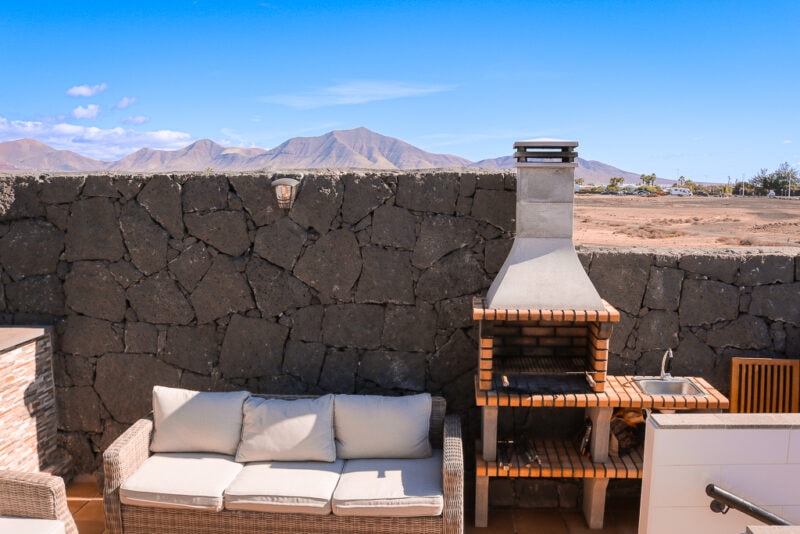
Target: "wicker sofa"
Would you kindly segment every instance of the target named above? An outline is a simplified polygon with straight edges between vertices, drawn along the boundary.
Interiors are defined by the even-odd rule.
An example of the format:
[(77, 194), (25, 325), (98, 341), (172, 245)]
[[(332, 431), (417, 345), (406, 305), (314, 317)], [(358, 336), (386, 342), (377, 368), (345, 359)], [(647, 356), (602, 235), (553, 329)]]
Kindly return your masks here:
[(68, 508), (64, 482), (62, 478), (45, 473), (32, 473), (9, 470), (0, 470), (0, 532), (55, 533), (78, 534), (77, 528)]
[[(170, 419), (160, 415), (154, 399), (154, 416), (135, 423), (103, 453), (105, 478), (104, 501), (107, 534), (147, 534), (170, 533), (204, 534), (221, 533), (287, 533), (436, 533), (459, 534), (463, 533), (463, 458), (460, 419), (456, 416), (445, 416), (446, 403), (442, 397), (429, 396), (429, 420), (425, 421), (430, 458), (404, 460), (358, 459), (357, 447), (344, 454), (337, 425), (335, 462), (330, 464), (283, 461), (244, 462), (244, 469), (262, 469), (256, 477), (251, 470), (250, 482), (269, 480), (275, 467), (284, 472), (297, 464), (298, 471), (289, 474), (288, 484), (304, 487), (319, 485), (304, 478), (310, 471), (343, 464), (341, 479), (333, 480), (336, 489), (327, 504), (318, 500), (298, 510), (296, 497), (267, 503), (252, 497), (235, 507), (230, 494), (239, 481), (239, 474), (224, 490), (223, 503), (215, 508), (199, 509), (179, 504), (156, 497), (159, 502), (137, 502), (138, 495), (135, 480), (158, 455), (167, 456), (158, 430), (159, 423)], [(351, 463), (350, 476), (361, 477), (359, 484), (371, 484), (395, 477), (400, 480), (404, 493), (418, 467), (406, 471), (406, 465), (430, 467), (435, 464), (440, 471), (422, 475), (438, 485), (439, 508), (431, 512), (430, 503), (422, 502), (422, 512), (415, 513), (417, 503), (394, 502), (385, 487), (376, 487), (372, 494), (366, 487), (369, 502), (364, 506), (359, 502), (336, 501)], [(282, 402), (291, 408), (294, 400), (320, 399), (320, 397), (250, 395), (245, 405), (266, 400)], [(354, 396), (335, 396), (338, 410), (348, 402), (358, 402), (361, 398), (379, 402), (385, 399), (407, 399), (411, 397)], [(381, 422), (379, 415), (366, 417), (361, 413), (355, 418), (391, 426), (397, 418), (396, 412)], [(248, 431), (248, 417), (246, 408), (236, 460), (240, 458)], [(370, 507), (384, 498), (390, 510), (376, 511)], [(380, 441), (380, 424), (376, 424), (374, 437)], [(380, 462), (400, 462), (384, 468)], [(345, 418), (337, 411), (336, 424)]]

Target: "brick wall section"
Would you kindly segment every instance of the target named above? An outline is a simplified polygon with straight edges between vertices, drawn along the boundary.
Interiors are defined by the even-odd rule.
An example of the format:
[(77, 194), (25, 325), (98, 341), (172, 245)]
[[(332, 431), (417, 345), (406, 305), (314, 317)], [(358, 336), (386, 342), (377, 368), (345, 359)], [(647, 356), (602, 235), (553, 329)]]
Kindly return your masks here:
[(42, 335), (0, 352), (0, 374), (2, 381), (0, 392), (0, 425), (3, 435), (0, 441), (0, 467), (32, 472), (50, 468), (56, 456), (58, 444), (55, 398), (52, 364), (52, 346), (49, 330)]
[[(298, 393), (409, 393), (425, 391), (446, 395), (449, 410), (475, 416), (474, 378), (478, 368), (479, 330), (472, 316), (472, 298), (484, 296), (510, 249), (514, 230), (516, 180), (513, 172), (340, 172), (305, 174), (292, 210), (279, 210), (266, 173), (0, 177), (0, 324), (54, 324), (54, 368), (60, 445), (70, 452), (80, 473), (98, 469), (100, 452), (130, 424), (150, 411), (153, 384), (202, 389), (247, 389), (255, 392)], [(608, 374), (656, 374), (665, 349), (674, 349), (673, 374), (700, 375), (726, 393), (731, 356), (800, 357), (800, 260), (797, 249), (686, 250), (578, 248), (578, 255), (600, 295), (621, 313), (608, 344)]]

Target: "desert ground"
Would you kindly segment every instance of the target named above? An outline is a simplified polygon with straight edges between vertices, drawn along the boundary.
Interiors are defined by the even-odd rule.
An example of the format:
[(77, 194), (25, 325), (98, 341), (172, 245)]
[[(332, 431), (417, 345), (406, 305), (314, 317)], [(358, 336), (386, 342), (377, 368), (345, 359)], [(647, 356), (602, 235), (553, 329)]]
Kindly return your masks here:
[(574, 240), (576, 244), (599, 246), (630, 246), (664, 248), (800, 247), (800, 198), (730, 197), (679, 197), (673, 196), (645, 197), (613, 195), (576, 195), (574, 207)]

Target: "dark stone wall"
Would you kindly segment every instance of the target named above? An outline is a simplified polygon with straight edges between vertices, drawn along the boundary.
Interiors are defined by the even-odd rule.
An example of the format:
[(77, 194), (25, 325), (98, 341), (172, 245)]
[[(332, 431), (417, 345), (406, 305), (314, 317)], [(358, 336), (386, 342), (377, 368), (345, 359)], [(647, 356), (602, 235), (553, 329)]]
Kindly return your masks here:
[[(4, 324), (54, 324), (57, 397), (62, 442), (76, 459), (78, 472), (98, 469), (99, 454), (124, 428), (150, 411), (152, 385), (159, 384), (208, 390), (247, 389), (255, 392), (438, 393), (446, 396), (451, 410), (475, 416), (473, 379), (477, 358), (476, 332), (471, 317), (471, 297), (484, 294), (510, 248), (514, 224), (515, 176), (507, 172), (328, 173), (304, 175), (293, 209), (279, 210), (266, 174), (0, 177), (0, 318)], [(731, 355), (800, 356), (800, 259), (796, 251), (690, 251), (581, 248), (578, 254), (602, 296), (621, 310), (622, 318), (612, 337), (611, 373), (656, 373), (663, 351), (674, 348), (673, 373), (702, 375), (726, 392)]]

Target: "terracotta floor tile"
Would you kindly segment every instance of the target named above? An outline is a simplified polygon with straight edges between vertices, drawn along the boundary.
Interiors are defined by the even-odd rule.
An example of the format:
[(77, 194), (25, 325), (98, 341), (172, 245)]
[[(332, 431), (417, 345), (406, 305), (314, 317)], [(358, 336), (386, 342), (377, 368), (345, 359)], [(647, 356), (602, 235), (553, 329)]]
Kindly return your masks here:
[(90, 500), (73, 516), (80, 534), (102, 534), (105, 528), (103, 508), (103, 502), (100, 500)]

